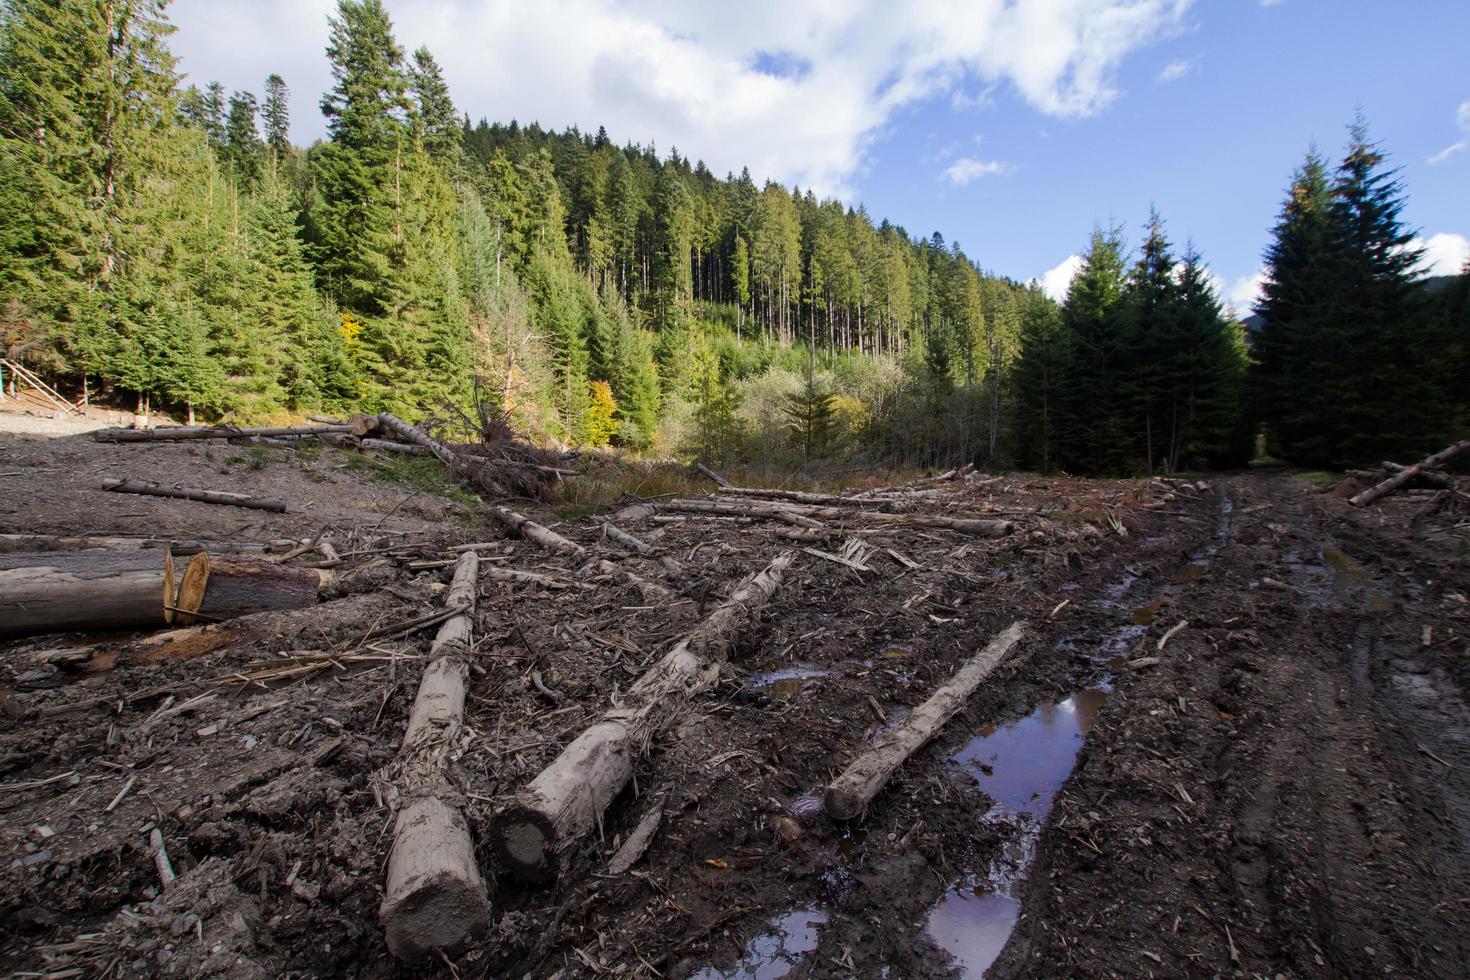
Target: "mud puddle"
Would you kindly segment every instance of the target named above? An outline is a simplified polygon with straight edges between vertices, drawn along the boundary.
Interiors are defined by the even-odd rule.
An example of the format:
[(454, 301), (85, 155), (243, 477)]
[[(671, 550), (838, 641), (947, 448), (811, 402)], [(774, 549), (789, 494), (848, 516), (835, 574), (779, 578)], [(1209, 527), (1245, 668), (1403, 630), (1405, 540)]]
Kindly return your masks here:
[(934, 942), (953, 956), (962, 976), (980, 976), (1001, 953), (1020, 914), (1021, 904), (1016, 892), (1034, 858), (1037, 842), (1054, 797), (1071, 772), (1084, 739), (1109, 693), (1101, 687), (1082, 690), (1059, 702), (1044, 703), (1022, 719), (1003, 726), (988, 725), (951, 759), (971, 770), (995, 804), (982, 820), (986, 825), (1000, 825), (1011, 839), (984, 873), (966, 878), (950, 890), (929, 914), (927, 929)]
[[(995, 803), (981, 820), (1008, 837), (1001, 853), (983, 873), (963, 877), (928, 914), (927, 931), (936, 944), (951, 954), (961, 976), (981, 976), (1001, 954), (1022, 912), (1017, 890), (1034, 860), (1037, 844), (1055, 795), (1070, 776), (1088, 732), (1112, 690), (1113, 675), (1107, 672), (1099, 681), (1058, 702), (1045, 702), (1015, 723), (985, 726), (950, 760), (972, 771), (983, 790)], [(1168, 582), (1154, 600), (1131, 611), (1128, 624), (1117, 628), (1091, 647), (1090, 659), (1109, 671), (1118, 669), (1127, 652), (1182, 590), (1205, 575), (1229, 537), (1234, 501), (1222, 495), (1215, 534)], [(1131, 572), (1090, 604), (1097, 612), (1116, 615), (1138, 576)], [(1081, 644), (1076, 636), (1059, 642), (1058, 648), (1076, 651)]]
[(830, 675), (830, 671), (813, 665), (800, 663), (763, 674), (753, 675), (747, 682), (747, 688), (780, 700), (790, 700), (802, 692), (808, 684)]
[(747, 943), (741, 960), (732, 967), (725, 970), (707, 967), (691, 975), (694, 980), (776, 980), (785, 976), (800, 963), (801, 959), (817, 947), (819, 928), (827, 922), (827, 913), (814, 908), (793, 910), (774, 920), (769, 931), (753, 938)]

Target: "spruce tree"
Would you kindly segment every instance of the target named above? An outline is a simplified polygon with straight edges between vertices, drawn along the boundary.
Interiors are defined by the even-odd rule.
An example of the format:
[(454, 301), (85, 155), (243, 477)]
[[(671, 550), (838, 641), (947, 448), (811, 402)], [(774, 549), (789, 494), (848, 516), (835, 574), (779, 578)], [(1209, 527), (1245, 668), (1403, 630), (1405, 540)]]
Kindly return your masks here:
[(230, 97), (225, 142), (221, 151), (227, 170), (236, 180), (241, 189), (250, 189), (261, 175), (263, 148), (257, 127), (258, 106), (255, 96), (248, 92), (236, 92)]
[(278, 74), (272, 74), (265, 80), (265, 97), (261, 112), (264, 125), (266, 143), (277, 161), (284, 161), (291, 148), (289, 133), (289, 91), (283, 78)]
[(1016, 435), (1018, 460), (1025, 466), (1050, 474), (1059, 464), (1057, 425), (1070, 364), (1068, 338), (1059, 307), (1034, 283), (1022, 297), (1020, 315), (1020, 352), (1013, 379), (1016, 392)]
[(420, 47), (413, 53), (412, 64), (408, 69), (411, 91), (417, 111), (417, 120), (424, 150), (436, 164), (452, 172), (458, 164), (461, 141), (461, 130), (458, 117), (441, 69), (426, 46)]
[(1069, 365), (1059, 403), (1055, 427), (1061, 465), (1065, 468), (1097, 473), (1126, 473), (1130, 454), (1126, 425), (1128, 401), (1121, 378), (1130, 366), (1120, 363), (1120, 305), (1125, 283), (1124, 251), (1119, 229), (1094, 229), (1088, 252), (1070, 285), (1062, 311), (1070, 350)]

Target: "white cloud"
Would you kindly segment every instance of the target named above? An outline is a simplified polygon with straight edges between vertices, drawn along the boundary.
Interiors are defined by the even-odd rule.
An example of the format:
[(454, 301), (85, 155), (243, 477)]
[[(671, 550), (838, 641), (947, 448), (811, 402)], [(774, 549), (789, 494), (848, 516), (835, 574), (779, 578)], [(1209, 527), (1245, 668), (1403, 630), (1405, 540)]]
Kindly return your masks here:
[(1470, 99), (1458, 106), (1456, 121), (1458, 127), (1467, 137), (1447, 147), (1429, 158), (1428, 162), (1431, 166), (1438, 164), (1470, 147)]
[(1083, 264), (1083, 259), (1080, 255), (1074, 254), (1069, 256), (1056, 266), (1045, 273), (1039, 278), (1043, 292), (1055, 301), (1060, 302), (1064, 300), (1073, 277)]
[[(606, 126), (615, 139), (648, 142), (704, 159), (717, 174), (749, 164), (753, 173), (829, 193), (843, 193), (896, 110), (933, 97), (965, 101), (1012, 93), (1046, 116), (1095, 115), (1117, 97), (1116, 70), (1133, 51), (1179, 31), (1192, 0), (939, 0), (920, 6), (872, 0), (839, 4), (817, 0), (767, 0), (735, 6), (665, 0), (386, 0), (400, 42), (409, 50), (426, 43), (443, 66), (457, 105), (474, 119), (537, 121), (550, 128)], [(173, 48), (191, 81), (221, 80), (227, 88), (260, 91), (265, 75), (279, 71), (292, 89), (293, 138), (306, 143), (324, 132), (316, 102), (330, 83), (324, 50), (333, 0), (212, 0), (176, 6)]]
[(1428, 275), (1434, 276), (1455, 275), (1459, 274), (1470, 257), (1470, 239), (1456, 233), (1438, 233), (1426, 240), (1416, 238), (1410, 243), (1412, 247), (1423, 248), (1424, 256), (1420, 268)]
[(1267, 274), (1263, 268), (1249, 275), (1238, 278), (1230, 288), (1226, 298), (1238, 316), (1243, 317), (1251, 315), (1256, 304), (1261, 297)]
[(1278, 5), (1285, 0), (1260, 0), (1260, 6), (1265, 7), (1270, 7)]
[(1167, 84), (1182, 79), (1194, 71), (1197, 62), (1192, 59), (1170, 61), (1160, 72), (1156, 79), (1159, 84)]
[(944, 170), (943, 177), (956, 186), (964, 186), (976, 179), (989, 176), (1004, 176), (1015, 172), (1016, 167), (1012, 164), (1001, 161), (983, 161), (972, 158), (960, 158)]

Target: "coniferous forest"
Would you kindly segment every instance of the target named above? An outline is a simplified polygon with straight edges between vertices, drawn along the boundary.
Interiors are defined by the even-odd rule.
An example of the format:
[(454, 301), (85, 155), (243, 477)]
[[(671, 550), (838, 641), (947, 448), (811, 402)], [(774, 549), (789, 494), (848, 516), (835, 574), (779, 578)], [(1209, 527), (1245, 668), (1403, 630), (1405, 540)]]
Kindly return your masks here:
[(1470, 277), (1427, 289), (1401, 215), (1405, 190), (1360, 121), (1336, 167), (1313, 151), (1290, 181), (1267, 258), (1269, 281), (1251, 334), (1223, 308), (1201, 252), (1172, 240), (1163, 216), (1149, 214), (1131, 248), (1121, 227), (1096, 230), (1062, 304), (1029, 285), (993, 275), (940, 231), (924, 236), (840, 202), (741, 173), (719, 176), (678, 149), (615, 142), (609, 134), (470, 120), (428, 49), (403, 50), (380, 0), (342, 0), (330, 24), (327, 138), (303, 149), (289, 141), (288, 81), (272, 74), (257, 93), (181, 84), (169, 51), (166, 4), (157, 0), (5, 0), (0, 31), (0, 336), (12, 357), (90, 397), (239, 422), (381, 408), (421, 418), (488, 397), (534, 441), (793, 466), (848, 456), (914, 466), (962, 463), (1106, 474), (1244, 465), (1260, 448), (1291, 462), (1340, 466), (1437, 446), (1470, 423)]

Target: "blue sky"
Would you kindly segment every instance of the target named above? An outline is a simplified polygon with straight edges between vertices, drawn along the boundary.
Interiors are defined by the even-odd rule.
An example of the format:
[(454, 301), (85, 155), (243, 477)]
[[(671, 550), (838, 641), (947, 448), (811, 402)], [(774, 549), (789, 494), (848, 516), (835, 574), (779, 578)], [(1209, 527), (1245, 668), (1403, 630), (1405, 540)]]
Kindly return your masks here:
[[(1094, 223), (1119, 222), (1134, 242), (1152, 204), (1160, 209), (1176, 242), (1192, 239), (1216, 272), (1224, 298), (1246, 304), (1287, 179), (1312, 140), (1332, 159), (1340, 153), (1347, 125), (1359, 105), (1408, 185), (1407, 222), (1423, 236), (1442, 272), (1470, 255), (1470, 2), (1463, 0), (982, 0), (696, 3), (673, 0), (385, 0), (402, 44), (427, 44), (444, 66), (458, 105), (475, 118), (535, 120), (552, 127), (606, 125), (614, 138), (673, 146), (722, 173), (748, 163), (755, 174), (842, 197), (923, 236), (937, 229), (987, 269), (1020, 279), (1039, 277), (1057, 291)], [(316, 101), (330, 80), (323, 52), (333, 0), (180, 0), (171, 11), (179, 30), (172, 44), (189, 78), (259, 92), (264, 75), (279, 70), (293, 89), (293, 138), (304, 144), (323, 132)]]

